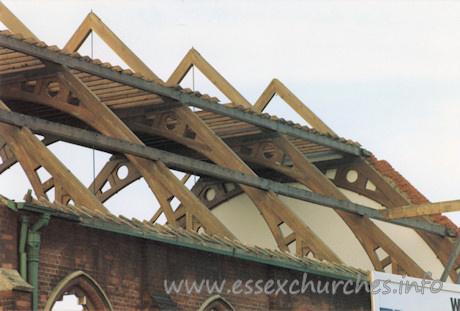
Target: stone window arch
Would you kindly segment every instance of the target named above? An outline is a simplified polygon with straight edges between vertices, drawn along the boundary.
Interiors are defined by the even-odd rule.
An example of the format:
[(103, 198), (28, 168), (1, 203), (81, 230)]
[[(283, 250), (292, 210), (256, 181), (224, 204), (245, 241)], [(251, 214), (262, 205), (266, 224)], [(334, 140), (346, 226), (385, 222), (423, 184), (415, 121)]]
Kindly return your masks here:
[(44, 309), (46, 311), (50, 311), (56, 302), (62, 298), (64, 294), (68, 293), (73, 294), (78, 297), (81, 302), (84, 309), (89, 311), (96, 310), (104, 310), (113, 311), (113, 308), (108, 298), (96, 280), (83, 271), (76, 271), (67, 276), (59, 282), (50, 294)]
[(233, 306), (224, 298), (218, 295), (211, 297), (205, 301), (199, 309), (198, 311), (233, 311), (235, 310)]

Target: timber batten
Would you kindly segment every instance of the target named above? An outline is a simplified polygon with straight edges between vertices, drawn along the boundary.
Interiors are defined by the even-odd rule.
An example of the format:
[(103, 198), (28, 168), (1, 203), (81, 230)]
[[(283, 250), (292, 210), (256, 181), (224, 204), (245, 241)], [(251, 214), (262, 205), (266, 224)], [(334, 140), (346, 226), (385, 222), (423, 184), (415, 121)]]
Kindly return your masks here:
[[(137, 179), (144, 178), (161, 205), (149, 222), (117, 218), (116, 222), (139, 228), (150, 228), (163, 213), (173, 231), (180, 227), (196, 232), (202, 227), (207, 233), (235, 240), (237, 235), (218, 218), (212, 209), (245, 192), (260, 213), (278, 248), (284, 252), (294, 252), (301, 256), (312, 255), (318, 259), (338, 263), (344, 263), (332, 247), (323, 241), (278, 195), (283, 195), (333, 208), (359, 242), (375, 270), (382, 271), (390, 266), (394, 273), (404, 273), (422, 278), (425, 270), (371, 219), (413, 228), (445, 266), (453, 246), (449, 237), (456, 237), (456, 231), (432, 222), (427, 217), (387, 219), (425, 215), (448, 209), (458, 209), (458, 201), (436, 206), (415, 207), (373, 169), (367, 160), (371, 154), (357, 144), (339, 137), (278, 80), (274, 79), (253, 106), (194, 49), (190, 50), (167, 81), (163, 82), (94, 14), (90, 13), (63, 50), (40, 42), (0, 4), (0, 13), (9, 18), (10, 30), (24, 33), (26, 40), (18, 33), (0, 32), (0, 98), (5, 104), (0, 112), (1, 156), (0, 174), (18, 161), (28, 176), (37, 197), (28, 201), (47, 202), (47, 193), (54, 188), (56, 202), (50, 207), (111, 220), (115, 218), (104, 208), (103, 203)], [(114, 154), (87, 189), (55, 158), (46, 146), (60, 140), (94, 147)], [(77, 51), (92, 30), (96, 32), (136, 73), (79, 55)], [(192, 66), (196, 66), (232, 102), (227, 105), (219, 104), (215, 98), (178, 86)], [(276, 92), (313, 127), (309, 128), (261, 112)], [(343, 193), (341, 189), (349, 189), (381, 204), (386, 209), (382, 210), (355, 203)], [(197, 193), (184, 186), (191, 174), (217, 178), (210, 183), (194, 184), (202, 189)], [(53, 177), (42, 182), (36, 171), (43, 166)], [(222, 195), (215, 201), (207, 196), (208, 189), (219, 189)], [(188, 173), (181, 181), (171, 172), (171, 167)], [(123, 180), (116, 175), (121, 166), (128, 167), (128, 175)], [(357, 181), (349, 182), (347, 175), (351, 171), (359, 172)], [(295, 182), (304, 186), (307, 190), (285, 185), (280, 182)], [(449, 275), (453, 280), (460, 263), (458, 259)], [(45, 135), (42, 142), (32, 135), (32, 131)], [(181, 202), (175, 210), (170, 204), (175, 197)], [(36, 155), (28, 156), (26, 149), (37, 149)], [(335, 170), (334, 179), (327, 176), (329, 170)], [(379, 256), (376, 252), (384, 250), (386, 257)], [(71, 199), (76, 207), (68, 207)], [(204, 109), (195, 112), (191, 107)], [(230, 182), (235, 188), (227, 189)], [(102, 190), (108, 184), (110, 190)], [(86, 225), (95, 225), (91, 220)]]

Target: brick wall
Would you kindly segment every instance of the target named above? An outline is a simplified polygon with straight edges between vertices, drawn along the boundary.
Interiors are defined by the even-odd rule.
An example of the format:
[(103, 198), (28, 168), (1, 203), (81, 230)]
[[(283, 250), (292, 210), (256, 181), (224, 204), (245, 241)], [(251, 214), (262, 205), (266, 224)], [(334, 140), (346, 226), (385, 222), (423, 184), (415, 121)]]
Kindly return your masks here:
[(26, 311), (31, 309), (31, 293), (29, 292), (10, 290), (6, 291), (0, 292), (0, 311)]
[[(345, 295), (339, 291), (337, 295), (312, 293), (308, 290), (305, 294), (291, 295), (228, 293), (233, 283), (239, 278), (243, 283), (239, 290), (245, 291), (244, 283), (251, 279), (255, 281), (260, 279), (265, 281), (269, 279), (284, 281), (302, 280), (303, 273), (291, 270), (179, 246), (150, 241), (121, 234), (108, 232), (86, 227), (64, 220), (52, 217), (49, 224), (41, 230), (42, 243), (40, 253), (39, 276), (39, 308), (43, 308), (50, 293), (60, 280), (76, 270), (82, 270), (94, 278), (106, 293), (115, 310), (159, 310), (166, 305), (175, 306), (180, 310), (196, 310), (210, 297), (215, 295), (204, 290), (200, 293), (187, 294), (184, 290), (180, 293), (172, 293), (165, 299), (164, 281), (196, 280), (227, 281), (221, 296), (239, 310), (370, 310), (370, 295), (362, 290), (358, 295)], [(0, 208), (1, 223), (17, 222), (15, 212), (5, 212), (5, 208)], [(2, 232), (2, 239), (13, 245), (13, 253), (16, 249), (17, 236), (9, 231)], [(308, 280), (333, 282), (330, 278), (316, 276), (309, 274)], [(4, 263), (17, 266), (17, 258), (8, 248), (6, 252), (15, 258)], [(253, 291), (257, 289), (252, 285)]]
[(0, 207), (0, 267), (10, 269), (17, 269), (18, 237), (19, 226), (18, 225), (18, 214), (5, 207)]

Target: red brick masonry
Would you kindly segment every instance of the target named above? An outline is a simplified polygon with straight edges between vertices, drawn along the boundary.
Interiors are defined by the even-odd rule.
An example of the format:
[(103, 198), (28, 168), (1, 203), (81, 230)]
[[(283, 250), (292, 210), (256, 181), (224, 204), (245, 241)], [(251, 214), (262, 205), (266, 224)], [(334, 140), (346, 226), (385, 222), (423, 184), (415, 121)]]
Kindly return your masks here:
[[(197, 310), (209, 297), (216, 295), (203, 291), (199, 294), (176, 293), (166, 294), (164, 286), (165, 278), (169, 281), (185, 279), (199, 281), (206, 279), (213, 281), (226, 280), (228, 285), (240, 279), (244, 284), (247, 280), (270, 279), (284, 281), (302, 280), (303, 272), (186, 247), (168, 244), (82, 226), (81, 224), (52, 216), (49, 224), (42, 229), (39, 270), (39, 309), (44, 307), (50, 293), (59, 281), (74, 271), (82, 270), (95, 279), (105, 292), (115, 310), (160, 310), (160, 296), (166, 297), (175, 310)], [(309, 291), (299, 295), (235, 294), (225, 291), (220, 295), (225, 299), (237, 310), (370, 310), (370, 295), (364, 290), (357, 294), (346, 295), (339, 289), (335, 295), (324, 293), (320, 294)], [(21, 212), (14, 212), (5, 207), (0, 207), (0, 249), (2, 267), (18, 268), (17, 242)], [(30, 308), (30, 293), (23, 293), (27, 299), (13, 297), (11, 292), (4, 292), (0, 297), (0, 310), (20, 310)], [(334, 278), (315, 275), (308, 273), (308, 280), (315, 282), (333, 282)]]

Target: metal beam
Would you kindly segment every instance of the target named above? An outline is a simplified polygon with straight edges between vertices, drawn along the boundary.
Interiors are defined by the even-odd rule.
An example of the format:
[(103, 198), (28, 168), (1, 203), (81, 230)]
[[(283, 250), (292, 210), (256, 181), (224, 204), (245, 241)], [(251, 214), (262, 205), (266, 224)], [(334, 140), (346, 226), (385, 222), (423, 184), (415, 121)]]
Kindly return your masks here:
[(451, 253), (447, 264), (446, 265), (444, 270), (440, 279), (442, 282), (446, 282), (448, 276), (457, 258), (458, 254), (460, 250), (460, 238), (457, 238), (456, 242)]
[(182, 102), (208, 111), (227, 116), (268, 129), (325, 146), (357, 156), (370, 156), (369, 152), (357, 146), (343, 142), (326, 135), (322, 135), (298, 128), (294, 127), (283, 122), (269, 119), (253, 112), (232, 108), (222, 105), (192, 94), (187, 94), (177, 89), (142, 79), (132, 75), (124, 74), (115, 70), (101, 66), (83, 59), (79, 59), (59, 52), (50, 50), (45, 47), (41, 47), (4, 35), (0, 35), (0, 46), (1, 46), (56, 63), (127, 85), (153, 93), (171, 98)]
[(0, 122), (25, 127), (39, 134), (49, 134), (57, 137), (64, 141), (84, 146), (97, 148), (106, 151), (125, 153), (160, 161), (169, 167), (185, 172), (208, 176), (257, 188), (272, 191), (277, 194), (353, 213), (378, 220), (442, 236), (456, 237), (456, 231), (439, 225), (413, 219), (403, 219), (387, 220), (375, 209), (343, 200), (337, 199), (262, 178), (186, 157), (149, 147), (88, 131), (8, 111), (0, 110)]

